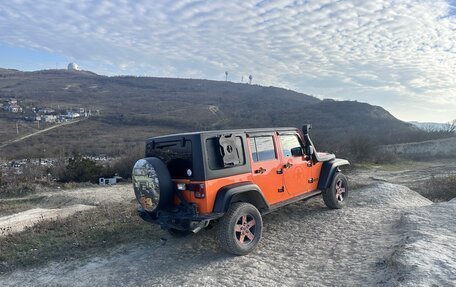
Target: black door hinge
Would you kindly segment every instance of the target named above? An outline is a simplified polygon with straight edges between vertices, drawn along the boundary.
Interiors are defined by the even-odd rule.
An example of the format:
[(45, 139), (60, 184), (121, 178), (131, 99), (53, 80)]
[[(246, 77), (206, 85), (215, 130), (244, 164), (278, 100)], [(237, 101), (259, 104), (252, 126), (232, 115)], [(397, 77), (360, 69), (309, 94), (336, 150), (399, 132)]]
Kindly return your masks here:
[(284, 188), (282, 185), (282, 187), (278, 189), (278, 192), (284, 192)]
[(283, 169), (277, 169), (277, 174), (283, 174)]

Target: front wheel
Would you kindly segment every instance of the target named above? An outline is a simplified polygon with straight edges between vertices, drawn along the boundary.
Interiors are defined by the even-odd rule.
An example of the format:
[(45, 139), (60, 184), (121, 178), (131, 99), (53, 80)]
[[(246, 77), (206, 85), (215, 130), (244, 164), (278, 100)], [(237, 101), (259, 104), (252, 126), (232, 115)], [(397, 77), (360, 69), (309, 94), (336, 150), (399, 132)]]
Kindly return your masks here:
[(218, 227), (218, 239), (222, 248), (228, 252), (237, 255), (245, 255), (251, 252), (258, 244), (262, 234), (262, 228), (263, 226), (261, 214), (256, 207), (249, 203), (244, 203), (241, 202), (232, 204), (227, 212), (222, 219)]
[(327, 189), (323, 191), (323, 198), (326, 205), (331, 209), (339, 209), (343, 207), (346, 203), (348, 195), (348, 182), (346, 176), (340, 172), (337, 172), (334, 176), (331, 186)]

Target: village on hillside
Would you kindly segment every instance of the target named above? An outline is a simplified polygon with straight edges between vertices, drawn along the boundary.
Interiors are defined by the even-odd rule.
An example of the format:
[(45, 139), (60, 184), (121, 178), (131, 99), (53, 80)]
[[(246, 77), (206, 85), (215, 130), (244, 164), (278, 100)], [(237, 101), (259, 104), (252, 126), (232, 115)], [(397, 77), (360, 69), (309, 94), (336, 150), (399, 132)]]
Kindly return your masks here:
[[(86, 118), (92, 116), (93, 114), (92, 110), (82, 107), (74, 107), (70, 108), (62, 109), (60, 107), (56, 109), (44, 106), (35, 105), (31, 104), (27, 105), (23, 104), (22, 102), (15, 98), (3, 99), (5, 98), (0, 98), (0, 110), (3, 110), (5, 112), (17, 115), (16, 119), (25, 121), (32, 122), (47, 124), (51, 124), (65, 122), (69, 120), (72, 120), (85, 117)], [(99, 114), (99, 110), (95, 110), (95, 114)]]

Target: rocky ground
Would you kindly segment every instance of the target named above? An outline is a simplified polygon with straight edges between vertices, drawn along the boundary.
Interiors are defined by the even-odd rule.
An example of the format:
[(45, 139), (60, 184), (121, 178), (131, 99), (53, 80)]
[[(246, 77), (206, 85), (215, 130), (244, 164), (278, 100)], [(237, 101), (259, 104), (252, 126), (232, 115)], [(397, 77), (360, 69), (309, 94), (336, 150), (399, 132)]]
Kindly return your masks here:
[[(401, 175), (397, 170), (379, 172), (355, 171), (349, 176), (360, 180), (355, 184), (361, 187), (351, 192), (348, 204), (343, 210), (327, 210), (320, 197), (293, 204), (264, 216), (264, 236), (257, 249), (251, 254), (241, 257), (234, 257), (219, 250), (215, 239), (215, 230), (209, 230), (183, 239), (151, 240), (148, 244), (129, 243), (109, 250), (104, 254), (85, 259), (66, 262), (51, 262), (45, 266), (16, 270), (0, 277), (0, 286), (88, 286), (149, 286), (153, 284), (167, 286), (175, 285), (242, 286), (298, 285), (319, 286), (335, 285), (340, 286), (455, 286), (456, 282), (456, 199), (447, 202), (433, 203), (404, 185), (411, 181), (399, 183), (393, 179), (416, 178), (412, 174), (422, 174), (435, 167), (422, 167), (422, 173), (413, 168)], [(109, 190), (98, 190), (96, 195), (88, 189), (77, 191), (71, 202), (75, 204), (89, 204), (85, 200), (91, 196), (93, 201), (108, 200), (129, 200), (134, 198), (129, 186), (119, 186)]]

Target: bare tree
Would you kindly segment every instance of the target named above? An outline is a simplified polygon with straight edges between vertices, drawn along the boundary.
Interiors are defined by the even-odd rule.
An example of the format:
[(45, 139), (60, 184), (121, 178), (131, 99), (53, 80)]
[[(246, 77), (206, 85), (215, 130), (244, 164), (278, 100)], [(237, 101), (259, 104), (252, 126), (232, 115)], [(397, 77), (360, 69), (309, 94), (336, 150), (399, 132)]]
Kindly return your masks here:
[(455, 134), (456, 132), (456, 119), (453, 119), (453, 120), (446, 123), (443, 129), (444, 132), (450, 134)]
[(251, 75), (249, 75), (249, 84), (253, 83), (252, 82), (253, 76)]
[(228, 71), (225, 71), (225, 75), (226, 77), (225, 81), (227, 81), (228, 73)]

